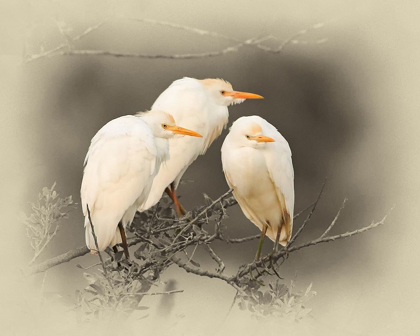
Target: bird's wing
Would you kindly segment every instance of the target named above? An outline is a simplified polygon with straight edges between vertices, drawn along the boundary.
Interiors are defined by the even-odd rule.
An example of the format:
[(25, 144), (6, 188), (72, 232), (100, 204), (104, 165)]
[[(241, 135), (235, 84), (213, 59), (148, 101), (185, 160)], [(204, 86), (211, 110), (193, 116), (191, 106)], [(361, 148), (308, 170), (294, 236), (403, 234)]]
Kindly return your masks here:
[(283, 213), (283, 220), (286, 225), (285, 229), (287, 233), (286, 243), (290, 238), (293, 224), (294, 206), (294, 173), (290, 148), (287, 142), (279, 132), (270, 123), (271, 129), (268, 135), (274, 139), (275, 143), (270, 143), (270, 147), (275, 149), (267, 152), (266, 159), (268, 172), (271, 180), (274, 185), (279, 203)]
[(239, 153), (232, 153), (233, 149), (229, 146), (228, 141), (229, 134), (222, 145), (222, 162), (224, 174), (229, 187), (233, 189), (233, 194), (241, 208), (246, 217), (253, 223), (262, 230), (263, 224), (255, 213), (251, 206), (250, 207), (245, 197), (240, 194), (237, 189), (237, 185), (241, 182), (237, 180), (239, 176), (235, 176), (234, 172), (236, 165), (240, 165), (238, 158), (235, 154)]
[(235, 185), (233, 181), (234, 179), (230, 173), (226, 170), (224, 170), (226, 180), (229, 186), (229, 187), (233, 189), (233, 194), (239, 205), (240, 205), (241, 209), (247, 218), (261, 229), (262, 229), (262, 224), (261, 222), (255, 214), (253, 210), (249, 205), (245, 198), (241, 196), (241, 194), (237, 192), (236, 188), (235, 190)]
[[(114, 236), (117, 225), (129, 207), (145, 198), (145, 190), (156, 172), (156, 149), (152, 132), (145, 122), (140, 118), (132, 116), (126, 116), (113, 120), (104, 126), (95, 136), (92, 140), (85, 162), (84, 174), (81, 189), (82, 208), (86, 217), (87, 207), (88, 204), (100, 248), (105, 248), (110, 242)], [(90, 222), (85, 221), (85, 226)], [(89, 245), (92, 246), (92, 240)]]

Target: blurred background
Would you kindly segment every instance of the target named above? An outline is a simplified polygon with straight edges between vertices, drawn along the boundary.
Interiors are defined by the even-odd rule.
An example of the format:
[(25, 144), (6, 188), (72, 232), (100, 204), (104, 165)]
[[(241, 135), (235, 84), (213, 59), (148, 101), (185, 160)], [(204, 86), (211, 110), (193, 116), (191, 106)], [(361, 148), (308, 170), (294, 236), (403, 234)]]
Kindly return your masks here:
[[(314, 310), (307, 334), (392, 335), (412, 335), (420, 333), (419, 313), (419, 250), (415, 240), (420, 232), (418, 225), (419, 99), (420, 42), (419, 3), (411, 0), (400, 4), (389, 1), (283, 1), (265, 0), (254, 3), (216, 0), (211, 2), (127, 1), (120, 3), (109, 1), (50, 1), (2, 2), (0, 8), (3, 15), (0, 26), (1, 50), (2, 157), (4, 161), (0, 169), (2, 180), (1, 207), (4, 212), (5, 240), (5, 265), (11, 269), (2, 276), (11, 303), (22, 285), (19, 270), (30, 259), (31, 251), (17, 213), (30, 211), (30, 204), (42, 188), (57, 182), (57, 191), (63, 196), (72, 195), (78, 204), (83, 162), (91, 138), (105, 123), (117, 117), (149, 109), (159, 94), (175, 80), (185, 76), (197, 78), (220, 77), (232, 83), (234, 89), (262, 94), (266, 99), (229, 107), (230, 123), (243, 115), (259, 115), (275, 125), (291, 145), (295, 170), (296, 210), (301, 210), (315, 200), (325, 178), (327, 182), (323, 196), (311, 223), (300, 237), (300, 242), (318, 237), (334, 218), (344, 199), (350, 199), (332, 233), (346, 232), (380, 220), (395, 206), (384, 226), (349, 239), (312, 247), (293, 253), (280, 270), (287, 282), (297, 276), (298, 286), (307, 287), (311, 282), (318, 295), (307, 304)], [(159, 315), (165, 323), (178, 323), (176, 331), (185, 332), (199, 321), (202, 334), (221, 334), (235, 291), (223, 282), (190, 275), (172, 265), (162, 280), (171, 288), (183, 289), (184, 293), (164, 299), (152, 297), (147, 302), (156, 309), (141, 325), (148, 329)], [(37, 55), (67, 42), (61, 30), (73, 37), (110, 17), (110, 21), (73, 44), (76, 49), (167, 55), (218, 51), (237, 44), (232, 41), (153, 24), (135, 22), (127, 18), (148, 18), (212, 31), (241, 41), (271, 35), (283, 41), (319, 23), (325, 24), (295, 37), (301, 43), (291, 43), (275, 55), (249, 45), (221, 56), (181, 60), (102, 56), (67, 56), (43, 57), (25, 63), (21, 55)], [(204, 203), (203, 192), (215, 199), (228, 189), (221, 167), (220, 148), (226, 133), (226, 129), (204, 156), (200, 157), (187, 171), (183, 178), (194, 181), (178, 188), (184, 206), (189, 209)], [(49, 270), (43, 285), (50, 290), (70, 295), (86, 285), (81, 272), (74, 264), (91, 265), (97, 260), (91, 255)], [(59, 233), (39, 261), (84, 245), (84, 235), (82, 214), (79, 205), (62, 225)], [(214, 248), (228, 265), (227, 272), (234, 272), (238, 266), (253, 259), (257, 245), (255, 241), (240, 245), (215, 244)], [(227, 210), (230, 218), (225, 221), (230, 237), (242, 237), (259, 232), (236, 206)], [(244, 323), (241, 312), (233, 312), (228, 318), (237, 332)], [(202, 250), (196, 252), (203, 267), (216, 267)], [(18, 303), (16, 309), (8, 311), (9, 323), (22, 319)], [(282, 41), (270, 40), (263, 44), (276, 49)], [(40, 287), (43, 277), (34, 278), (35, 289)]]

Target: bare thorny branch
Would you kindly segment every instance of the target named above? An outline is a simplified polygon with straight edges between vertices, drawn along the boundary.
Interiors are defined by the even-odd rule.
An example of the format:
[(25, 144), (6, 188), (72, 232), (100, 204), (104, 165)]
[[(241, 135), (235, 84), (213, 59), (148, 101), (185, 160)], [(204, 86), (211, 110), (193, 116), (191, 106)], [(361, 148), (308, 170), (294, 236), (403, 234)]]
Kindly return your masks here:
[[(308, 215), (286, 248), (279, 250), (275, 253), (266, 256), (259, 261), (244, 265), (239, 268), (236, 274), (232, 275), (224, 274), (225, 264), (210, 244), (217, 240), (227, 243), (241, 243), (259, 238), (259, 234), (242, 238), (227, 238), (223, 232), (222, 221), (226, 214), (226, 208), (235, 205), (236, 201), (231, 194), (231, 189), (206, 206), (195, 209), (189, 214), (193, 218), (174, 219), (168, 218), (160, 222), (158, 214), (166, 209), (164, 206), (149, 210), (147, 220), (135, 224), (132, 229), (135, 233), (136, 238), (130, 238), (128, 242), (129, 246), (141, 245), (138, 249), (139, 253), (135, 253), (136, 257), (144, 260), (139, 272), (143, 273), (154, 270), (160, 273), (173, 263), (187, 272), (200, 276), (219, 279), (239, 290), (243, 290), (244, 281), (249, 282), (248, 273), (262, 268), (261, 274), (268, 274), (264, 268), (266, 263), (271, 262), (275, 265), (281, 260), (285, 260), (292, 252), (311, 246), (347, 238), (367, 231), (384, 224), (386, 217), (363, 228), (335, 235), (328, 235), (335, 225), (344, 206), (345, 201), (328, 227), (319, 237), (296, 246), (292, 246), (309, 222), (317, 206), (324, 188), (325, 182), (315, 202), (305, 209), (294, 216), (295, 221), (305, 211), (311, 209)], [(216, 272), (204, 269), (197, 263), (192, 261), (194, 251), (185, 261), (176, 255), (191, 246), (197, 249), (201, 244), (217, 264)], [(26, 274), (35, 274), (88, 253), (88, 249), (84, 247), (66, 253), (29, 268)], [(208, 232), (211, 220), (215, 222), (212, 232)]]
[[(328, 227), (319, 237), (296, 246), (291, 246), (309, 222), (321, 197), (325, 182), (315, 202), (294, 216), (294, 221), (306, 211), (311, 210), (288, 246), (266, 256), (259, 261), (242, 265), (234, 274), (225, 272), (225, 261), (218, 255), (213, 243), (219, 241), (228, 244), (238, 244), (258, 238), (259, 234), (241, 238), (229, 238), (224, 231), (225, 227), (223, 221), (227, 216), (226, 209), (238, 203), (232, 195), (233, 189), (229, 190), (214, 201), (205, 195), (206, 205), (194, 209), (183, 218), (176, 219), (168, 198), (163, 198), (156, 207), (146, 212), (140, 213), (129, 229), (135, 236), (128, 239), (128, 246), (138, 246), (134, 254), (137, 259), (129, 261), (120, 259), (123, 252), (108, 252), (110, 259), (105, 260), (100, 252), (89, 208), (87, 213), (93, 237), (100, 262), (88, 267), (76, 266), (84, 270), (102, 265), (102, 272), (83, 274), (90, 285), (82, 291), (76, 291), (74, 311), (84, 312), (83, 318), (87, 319), (91, 316), (103, 317), (107, 314), (120, 313), (127, 315), (136, 310), (149, 309), (141, 304), (144, 295), (159, 295), (181, 293), (182, 290), (155, 292), (151, 291), (152, 286), (156, 286), (161, 274), (172, 264), (194, 275), (220, 280), (237, 290), (232, 308), (239, 297), (238, 308), (267, 313), (267, 303), (278, 307), (269, 314), (288, 314), (290, 307), (283, 307), (280, 302), (293, 302), (294, 318), (299, 319), (310, 311), (304, 307), (303, 300), (311, 297), (310, 286), (303, 296), (285, 285), (277, 283), (274, 287), (272, 281), (264, 294), (260, 289), (269, 277), (275, 274), (282, 280), (277, 270), (292, 252), (311, 246), (346, 238), (362, 233), (385, 223), (386, 216), (380, 221), (359, 229), (335, 235), (328, 235), (337, 222), (344, 203)], [(88, 253), (88, 247), (81, 247), (45, 261), (37, 265), (30, 265), (26, 272), (27, 275), (39, 273)], [(209, 256), (217, 265), (214, 271), (207, 269), (193, 259), (196, 251), (202, 245)], [(256, 270), (257, 276), (251, 275)], [(269, 262), (271, 269), (266, 267)], [(190, 247), (191, 253), (186, 252)]]
[[(283, 41), (272, 35), (256, 37), (242, 40), (215, 32), (188, 26), (165, 21), (161, 21), (145, 18), (123, 18), (110, 18), (102, 21), (88, 28), (82, 33), (72, 38), (69, 33), (64, 31), (60, 24), (56, 24), (58, 31), (62, 35), (65, 42), (52, 49), (46, 51), (42, 50), (38, 54), (24, 55), (26, 63), (46, 57), (65, 56), (106, 56), (130, 58), (165, 59), (187, 59), (206, 58), (220, 56), (235, 52), (246, 46), (250, 46), (266, 52), (277, 54), (281, 52), (289, 45), (294, 44), (324, 43), (326, 38), (309, 42), (300, 40), (299, 38), (310, 32), (324, 27), (325, 23), (319, 23), (302, 30)], [(107, 24), (114, 21), (135, 22), (146, 24), (164, 26), (173, 29), (180, 30), (200, 36), (206, 36), (231, 42), (233, 44), (219, 50), (197, 53), (161, 54), (132, 53), (109, 50), (100, 50), (78, 49), (74, 49), (74, 43), (78, 41)], [(270, 47), (262, 43), (270, 41), (280, 44), (276, 47)]]

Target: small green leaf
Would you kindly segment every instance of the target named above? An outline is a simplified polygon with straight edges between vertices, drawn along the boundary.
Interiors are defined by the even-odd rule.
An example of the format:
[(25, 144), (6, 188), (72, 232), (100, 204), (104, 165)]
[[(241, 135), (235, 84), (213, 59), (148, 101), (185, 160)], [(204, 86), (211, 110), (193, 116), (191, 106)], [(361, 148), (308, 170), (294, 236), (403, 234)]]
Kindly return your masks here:
[(238, 305), (241, 310), (245, 310), (246, 309), (246, 305), (244, 301), (240, 301), (238, 304)]
[(146, 306), (145, 306), (138, 306), (133, 309), (138, 310), (146, 310), (150, 308)]
[(306, 290), (304, 295), (307, 296), (311, 290), (312, 286), (312, 283), (311, 283)]
[(194, 261), (195, 260), (190, 259), (192, 260), (189, 260), (190, 263), (196, 267), (200, 267), (200, 264), (199, 263)]
[(101, 287), (96, 284), (90, 284), (90, 287), (94, 288), (100, 295), (104, 295), (104, 293)]
[(263, 294), (263, 303), (266, 304), (271, 303), (272, 299), (272, 295), (267, 291)]
[(84, 272), (83, 274), (86, 280), (91, 284), (95, 283), (97, 279), (96, 277), (91, 274)]

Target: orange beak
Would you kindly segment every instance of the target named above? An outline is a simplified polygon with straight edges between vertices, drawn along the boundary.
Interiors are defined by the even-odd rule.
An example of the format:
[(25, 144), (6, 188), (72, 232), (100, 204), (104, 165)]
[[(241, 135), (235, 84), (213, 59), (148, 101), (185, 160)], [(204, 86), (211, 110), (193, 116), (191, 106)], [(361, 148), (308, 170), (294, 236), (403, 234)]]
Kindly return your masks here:
[(169, 126), (165, 129), (172, 131), (175, 134), (179, 134), (191, 136), (198, 137), (202, 137), (200, 134), (191, 130), (177, 126)]
[(264, 97), (256, 94), (244, 92), (234, 91), (226, 91), (222, 94), (225, 96), (229, 96), (235, 99), (264, 99)]
[(275, 142), (275, 140), (269, 137), (265, 136), (260, 135), (262, 136), (253, 136), (249, 138), (258, 142)]

